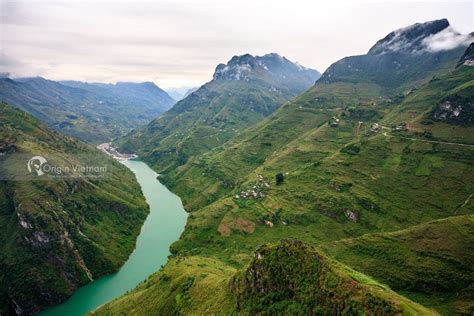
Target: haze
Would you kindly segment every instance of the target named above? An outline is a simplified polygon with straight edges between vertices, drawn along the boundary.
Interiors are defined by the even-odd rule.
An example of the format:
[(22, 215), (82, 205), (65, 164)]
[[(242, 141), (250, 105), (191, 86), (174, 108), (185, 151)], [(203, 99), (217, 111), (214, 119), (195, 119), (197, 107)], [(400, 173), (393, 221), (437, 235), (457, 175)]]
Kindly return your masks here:
[(294, 0), (288, 3), (277, 1), (152, 1), (142, 0), (136, 1), (0, 0), (1, 10), (0, 37), (0, 72), (13, 77), (40, 76), (55, 80), (69, 79), (99, 82), (134, 81), (153, 81), (163, 88), (199, 85), (210, 80), (217, 64), (226, 62), (234, 55), (248, 53), (260, 55), (270, 52), (276, 52), (304, 65), (322, 71), (332, 63), (345, 56), (365, 53), (376, 41), (395, 29), (411, 24), (446, 17), (455, 29), (466, 34), (473, 30), (473, 2), (415, 2), (401, 1), (385, 3), (366, 2), (357, 4), (346, 1), (319, 2)]

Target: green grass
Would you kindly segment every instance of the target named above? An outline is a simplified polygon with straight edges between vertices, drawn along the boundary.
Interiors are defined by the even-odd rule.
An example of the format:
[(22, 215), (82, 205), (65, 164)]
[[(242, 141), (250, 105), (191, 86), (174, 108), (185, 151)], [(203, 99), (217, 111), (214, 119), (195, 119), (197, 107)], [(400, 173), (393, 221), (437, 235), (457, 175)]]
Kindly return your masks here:
[(474, 283), (474, 272), (472, 264), (474, 260), (474, 215), (465, 215), (435, 221), (392, 233), (378, 233), (366, 235), (361, 237), (323, 244), (321, 248), (328, 254), (340, 261), (388, 285), (393, 289), (402, 293), (421, 304), (431, 306), (444, 315), (473, 313), (474, 303), (469, 296), (469, 286)]
[(131, 292), (103, 306), (92, 314), (97, 315), (115, 315), (119, 314), (136, 315), (176, 314), (221, 315), (237, 314), (252, 315), (261, 313), (278, 314), (330, 314), (336, 309), (342, 315), (349, 315), (371, 313), (383, 315), (403, 314), (410, 315), (435, 315), (436, 313), (397, 294), (385, 286), (366, 276), (330, 259), (311, 246), (297, 241), (286, 240), (275, 244), (264, 245), (258, 249), (249, 265), (237, 271), (219, 260), (196, 256), (172, 258), (165, 267)]
[(228, 281), (236, 271), (218, 260), (202, 257), (181, 257), (171, 259), (163, 269), (149, 277), (145, 282), (129, 293), (107, 304), (92, 314), (95, 315), (115, 315), (119, 314), (136, 315), (161, 315), (182, 314), (215, 315), (228, 315), (235, 309), (235, 303), (233, 297), (228, 288)]

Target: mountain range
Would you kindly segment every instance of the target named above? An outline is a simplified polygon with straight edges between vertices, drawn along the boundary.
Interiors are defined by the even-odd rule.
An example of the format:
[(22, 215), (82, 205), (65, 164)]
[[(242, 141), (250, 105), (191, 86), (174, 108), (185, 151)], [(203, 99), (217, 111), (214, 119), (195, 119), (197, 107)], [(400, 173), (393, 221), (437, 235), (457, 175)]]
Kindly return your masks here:
[(44, 122), (54, 129), (67, 135), (75, 137), (92, 144), (96, 144), (110, 141), (114, 138), (121, 136), (138, 126), (144, 125), (157, 116), (169, 109), (175, 102), (168, 94), (151, 82), (139, 83), (129, 83), (125, 82), (114, 84), (88, 83), (73, 81), (56, 82), (39, 77), (18, 79), (0, 78), (0, 101), (6, 102), (27, 112)]
[(179, 102), (168, 111), (144, 127), (136, 130), (117, 142), (123, 151), (138, 153), (141, 158), (153, 164), (161, 172), (185, 163), (197, 154), (202, 154), (224, 143), (244, 129), (254, 124), (273, 113), (284, 103), (302, 92), (311, 86), (320, 75), (317, 71), (302, 66), (276, 54), (268, 54), (260, 57), (248, 54), (240, 56), (235, 56), (226, 64), (219, 64), (216, 68), (212, 81), (207, 83)]
[[(375, 44), (365, 55), (346, 57), (330, 66), (313, 86), (252, 125), (248, 124), (226, 140), (204, 148), (183, 145), (195, 136), (180, 138), (173, 129), (156, 120), (145, 128), (124, 138), (123, 147), (138, 151), (161, 175), (159, 179), (180, 196), (190, 214), (186, 228), (180, 239), (171, 246), (173, 257), (164, 268), (135, 290), (99, 309), (97, 314), (124, 313), (197, 313), (292, 314), (329, 314), (335, 310), (343, 314), (373, 313), (384, 315), (472, 314), (474, 310), (473, 277), (471, 258), (474, 178), (473, 105), (474, 94), (472, 58), (472, 34), (463, 35), (454, 31), (447, 20), (443, 19), (414, 25), (392, 32)], [(217, 67), (213, 81), (248, 82), (265, 75), (257, 60), (249, 61), (243, 56)], [(191, 100), (199, 96), (199, 90), (167, 112), (175, 114), (173, 126), (184, 126), (189, 131), (195, 124), (195, 119), (179, 113), (192, 108)], [(344, 287), (346, 276), (352, 281), (359, 302), (345, 300), (350, 290)], [(383, 293), (368, 289), (366, 285), (398, 291)], [(171, 163), (170, 155), (174, 159), (184, 152), (185, 156), (178, 165)], [(326, 285), (330, 288), (332, 310), (327, 306)], [(211, 106), (207, 102), (199, 108), (203, 114)], [(349, 266), (344, 268), (334, 258)], [(239, 59), (247, 60), (244, 67)]]
[[(29, 315), (66, 300), (78, 287), (119, 269), (133, 249), (149, 209), (133, 174), (124, 166), (90, 145), (112, 140), (121, 152), (136, 153), (159, 174), (158, 179), (181, 198), (189, 214), (182, 236), (171, 245), (168, 263), (133, 290), (91, 312), (95, 315), (163, 315), (186, 314), (209, 315), (474, 315), (474, 85), (474, 34), (459, 34), (445, 18), (400, 28), (380, 39), (363, 55), (346, 57), (334, 63), (321, 74), (273, 53), (262, 56), (244, 55), (232, 57), (226, 64), (218, 64), (211, 80), (173, 105), (172, 97), (152, 83), (93, 84), (74, 81), (55, 82), (41, 78), (0, 79), (0, 98), (15, 105), (0, 103), (0, 315)], [(58, 176), (49, 180), (24, 181), (34, 166), (20, 157), (46, 156), (48, 166), (88, 163), (107, 166), (109, 172), (102, 179), (99, 172), (74, 171), (71, 178)]]

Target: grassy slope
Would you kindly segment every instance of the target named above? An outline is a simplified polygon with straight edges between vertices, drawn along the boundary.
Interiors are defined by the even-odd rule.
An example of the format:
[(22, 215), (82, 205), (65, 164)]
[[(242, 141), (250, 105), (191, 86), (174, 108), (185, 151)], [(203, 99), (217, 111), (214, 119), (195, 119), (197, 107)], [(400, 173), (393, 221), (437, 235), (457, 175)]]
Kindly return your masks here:
[[(107, 157), (94, 148), (52, 131), (27, 114), (4, 104), (0, 104), (0, 117), (2, 124), (0, 131), (0, 147), (2, 152), (28, 155), (45, 155), (53, 158), (55, 162), (65, 161), (83, 164), (86, 157), (96, 163), (105, 164), (111, 168), (104, 179), (89, 179), (85, 178), (38, 181), (0, 181), (0, 231), (1, 249), (0, 253), (1, 305), (0, 312), (5, 313), (12, 310), (16, 305), (28, 314), (66, 299), (79, 286), (89, 282), (89, 277), (96, 278), (117, 270), (126, 260), (133, 249), (142, 224), (146, 217), (148, 208), (133, 174), (127, 168)], [(5, 160), (1, 163), (6, 164), (9, 160)]]
[[(434, 219), (457, 214), (466, 214), (473, 211), (472, 201), (459, 208), (473, 191), (472, 148), (452, 145), (429, 143), (419, 129), (426, 128), (441, 140), (468, 141), (473, 128), (440, 123), (424, 126), (418, 122), (439, 101), (470, 79), (473, 69), (459, 69), (456, 76), (448, 75), (446, 80), (437, 81), (409, 96), (399, 105), (391, 103), (367, 107), (375, 107), (378, 113), (393, 111), (403, 112), (403, 108), (410, 109), (412, 116), (417, 104), (417, 114), (410, 123), (413, 129), (403, 135), (420, 139), (420, 141), (412, 141), (391, 133), (389, 138), (382, 133), (367, 135), (371, 122), (366, 120), (359, 126), (360, 117), (352, 117), (350, 113), (345, 116), (340, 115), (341, 121), (338, 127), (330, 127), (326, 122), (330, 117), (328, 109), (318, 110), (318, 101), (307, 107), (300, 106), (311, 91), (286, 106), (266, 122), (248, 132), (247, 137), (227, 145), (225, 149), (205, 156), (195, 163), (183, 167), (173, 174), (174, 179), (164, 178), (167, 183), (182, 196), (188, 210), (200, 210), (192, 214), (181, 241), (175, 244), (175, 251), (201, 251), (207, 253), (222, 253), (222, 245), (226, 245), (227, 252), (239, 253), (239, 247), (243, 244), (254, 248), (269, 238), (275, 238), (298, 235), (305, 240), (315, 242), (355, 236), (372, 231), (392, 231)], [(253, 186), (258, 172), (273, 186), (264, 199), (237, 199), (233, 196)], [(257, 233), (240, 235), (236, 229), (237, 236), (221, 236), (217, 231), (219, 225), (234, 222), (240, 218), (252, 222)], [(279, 218), (291, 222), (285, 226), (277, 219), (272, 230), (259, 222), (262, 217), (272, 218), (279, 208)], [(353, 142), (360, 151), (356, 154), (348, 154), (339, 150)], [(275, 185), (274, 175), (278, 172), (288, 173), (283, 185)], [(346, 210), (358, 215), (355, 223), (347, 218)], [(388, 125), (392, 123), (390, 116), (384, 124)], [(331, 113), (342, 113), (342, 108)]]
[(260, 121), (272, 113), (286, 101), (301, 93), (314, 82), (301, 76), (294, 85), (289, 78), (285, 80), (275, 80), (265, 77), (257, 77), (250, 80), (214, 80), (206, 84), (189, 96), (176, 104), (172, 109), (153, 121), (144, 128), (136, 130), (117, 142), (123, 151), (136, 152), (159, 173), (164, 173), (186, 163), (190, 158), (208, 151), (223, 144), (246, 128)]
[(94, 313), (100, 315), (115, 315), (119, 314), (136, 315), (177, 314), (216, 314), (220, 315), (239, 314), (245, 315), (258, 313), (304, 315), (309, 313), (329, 314), (336, 310), (345, 315), (360, 314), (374, 312), (380, 315), (434, 315), (435, 313), (395, 293), (385, 286), (378, 283), (370, 278), (328, 258), (309, 245), (294, 241), (283, 241), (274, 245), (266, 245), (259, 248), (249, 266), (237, 272), (221, 262), (214, 259), (199, 257), (174, 258), (159, 272), (150, 277), (147, 281), (132, 292), (104, 306)]
[(474, 262), (474, 215), (464, 215), (430, 222), (392, 233), (378, 233), (365, 235), (354, 239), (348, 239), (324, 244), (321, 247), (327, 254), (357, 270), (372, 276), (381, 282), (390, 286), (396, 291), (400, 291), (416, 301), (432, 306), (447, 315), (458, 313), (471, 314), (474, 310), (474, 305), (472, 287), (474, 283), (474, 272), (472, 263)]
[(161, 315), (184, 314), (207, 315), (230, 315), (235, 307), (234, 299), (228, 288), (228, 282), (236, 271), (235, 269), (218, 260), (197, 256), (172, 258), (166, 266), (158, 272), (149, 277), (146, 281), (131, 292), (102, 307), (94, 314), (105, 315)]

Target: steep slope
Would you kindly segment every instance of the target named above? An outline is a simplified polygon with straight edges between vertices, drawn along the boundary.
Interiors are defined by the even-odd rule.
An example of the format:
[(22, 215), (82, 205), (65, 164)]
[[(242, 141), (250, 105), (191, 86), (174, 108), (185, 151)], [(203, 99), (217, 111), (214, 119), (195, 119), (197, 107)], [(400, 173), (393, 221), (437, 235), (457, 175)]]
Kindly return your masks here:
[[(0, 313), (4, 315), (17, 314), (30, 315), (49, 306), (60, 303), (70, 296), (77, 288), (99, 277), (117, 270), (126, 260), (134, 248), (136, 238), (148, 212), (148, 207), (133, 174), (127, 168), (90, 146), (62, 135), (50, 129), (28, 114), (5, 104), (0, 104), (0, 281)], [(40, 168), (45, 174), (36, 176), (29, 173), (27, 167), (31, 166), (33, 172), (37, 169), (27, 160), (34, 156), (42, 156), (48, 161)], [(77, 167), (106, 168), (105, 170), (73, 170)]]
[(231, 314), (236, 313), (244, 315), (270, 314), (306, 315), (311, 314), (324, 315), (337, 313), (350, 315), (367, 313), (381, 315), (436, 315), (434, 312), (403, 297), (398, 295), (385, 286), (360, 273), (350, 269), (318, 252), (314, 247), (297, 241), (285, 240), (273, 245), (266, 245), (259, 248), (249, 266), (233, 275), (232, 270), (218, 261), (199, 257), (173, 259), (173, 268), (165, 268), (129, 294), (102, 307), (94, 314), (103, 315), (127, 314), (131, 315), (166, 314)]
[(468, 315), (474, 313), (474, 265), (474, 215), (452, 217), (412, 227), (408, 229), (391, 233), (379, 233), (367, 235), (357, 238), (328, 243), (322, 246), (326, 253), (355, 269), (371, 276), (395, 290), (403, 292), (416, 301), (421, 302), (426, 301), (435, 306), (441, 312), (447, 315), (460, 314)]
[(119, 141), (119, 145), (123, 151), (136, 152), (145, 160), (161, 173), (186, 163), (189, 158), (208, 151), (224, 143), (243, 129), (261, 120), (271, 114), (286, 101), (310, 87), (319, 76), (318, 72), (298, 65), (276, 54), (269, 54), (261, 57), (248, 55), (234, 56), (227, 65), (221, 64), (217, 67), (212, 81), (206, 84), (175, 105), (172, 109), (153, 121), (143, 129), (138, 129)]
[(38, 77), (13, 80), (6, 78), (0, 79), (0, 101), (6, 102), (27, 112), (44, 122), (54, 129), (68, 135), (76, 137), (90, 143), (97, 143), (109, 141), (113, 138), (124, 135), (132, 129), (146, 124), (151, 120), (171, 107), (175, 103), (165, 92), (152, 83), (119, 83), (115, 85), (101, 84), (92, 84), (70, 81), (61, 83)]
[[(389, 88), (373, 82), (364, 82), (363, 78), (368, 76), (361, 72), (361, 82), (348, 82), (343, 79), (336, 82), (326, 83), (324, 78), (332, 77), (333, 68), (338, 68), (340, 63), (346, 63), (346, 58), (329, 68), (313, 88), (282, 108), (268, 119), (234, 139), (224, 147), (218, 148), (212, 153), (193, 159), (185, 165), (165, 175), (163, 179), (172, 189), (181, 194), (188, 210), (194, 210), (213, 201), (234, 189), (237, 183), (241, 183), (243, 177), (254, 174), (254, 170), (260, 166), (264, 169), (268, 169), (267, 165), (278, 163), (279, 156), (286, 152), (296, 150), (294, 159), (301, 162), (316, 161), (338, 151), (345, 144), (359, 140), (370, 127), (370, 123), (375, 123), (391, 112), (398, 104), (403, 103), (410, 107), (420, 103), (424, 108), (415, 109), (411, 115), (419, 115), (426, 110), (432, 110), (430, 102), (438, 102), (435, 89), (446, 89), (442, 83), (452, 81), (447, 78), (437, 84), (433, 83), (430, 99), (411, 100), (420, 93), (414, 90), (409, 94), (411, 88), (404, 94), (400, 94), (400, 86)], [(461, 48), (457, 47), (451, 50), (434, 53), (440, 61), (447, 59), (442, 65), (449, 64), (451, 68), (447, 70), (434, 61), (431, 65), (431, 71), (425, 74), (424, 83), (432, 78), (432, 73), (444, 73), (452, 71), (462, 53)], [(371, 66), (366, 69), (371, 75), (372, 62), (376, 65), (384, 56), (390, 60), (394, 57), (386, 53), (371, 59), (369, 55), (364, 55)], [(433, 53), (425, 52), (412, 55), (411, 64), (415, 68), (420, 58), (433, 59)], [(466, 69), (451, 75), (455, 78), (459, 74), (463, 76), (459, 79), (467, 84), (472, 71)], [(334, 116), (336, 120), (345, 119), (343, 123), (334, 122), (338, 127), (329, 130), (324, 124), (328, 123)], [(419, 81), (418, 78), (408, 77), (402, 86), (412, 85), (414, 89)], [(455, 140), (458, 136), (456, 131), (449, 132), (448, 126), (436, 125), (441, 127), (449, 133), (447, 139)], [(393, 66), (384, 73), (387, 78), (394, 76), (397, 71), (397, 66)], [(302, 142), (301, 146), (286, 145), (290, 142)], [(289, 171), (277, 167), (275, 172)], [(435, 126), (426, 126), (422, 128), (433, 130)], [(469, 93), (471, 85), (467, 85), (465, 90)], [(458, 83), (461, 88), (461, 82), (453, 80), (453, 84)], [(403, 58), (408, 59), (410, 55), (405, 53)], [(318, 132), (327, 135), (316, 137)], [(468, 132), (459, 131), (464, 135), (469, 136)], [(390, 124), (398, 122), (392, 118)], [(445, 98), (449, 93), (443, 91)], [(348, 61), (358, 57), (349, 57)], [(398, 116), (400, 111), (394, 111)], [(313, 137), (316, 142), (310, 142)]]
[[(218, 147), (204, 154), (190, 158), (186, 163), (163, 174), (161, 179), (182, 198), (187, 210), (191, 212), (184, 233), (170, 248), (176, 258), (203, 257), (217, 260), (239, 270), (253, 261), (253, 252), (263, 244), (285, 238), (298, 239), (315, 245), (377, 232), (392, 232), (438, 219), (474, 213), (474, 151), (471, 103), (474, 98), (474, 69), (468, 61), (457, 67), (468, 45), (463, 39), (457, 46), (435, 51), (424, 49), (419, 51), (375, 52), (362, 56), (349, 57), (332, 65), (311, 89), (283, 106), (267, 118)], [(239, 304), (243, 313), (266, 312), (263, 306), (272, 306), (265, 298), (278, 297), (278, 284), (271, 283), (273, 276), (265, 279), (276, 291), (244, 291), (243, 299)], [(414, 48), (421, 39), (422, 45), (447, 28), (438, 27), (442, 31), (421, 32), (412, 43)], [(271, 307), (273, 312), (281, 308), (287, 312), (293, 302), (281, 296), (282, 303)], [(409, 32), (420, 29), (419, 25), (395, 32), (410, 40)], [(362, 58), (366, 66), (358, 66), (360, 81), (347, 64), (356, 65)], [(407, 63), (417, 71), (399, 72), (397, 62)], [(275, 261), (276, 271), (290, 263), (281, 258)], [(179, 269), (176, 261), (171, 260), (165, 269)], [(427, 300), (425, 306), (439, 308), (438, 302)], [(449, 288), (450, 281), (443, 277), (438, 280)], [(437, 21), (420, 25), (422, 31)], [(155, 291), (161, 291), (163, 286), (159, 282), (155, 284)], [(187, 302), (193, 302), (196, 294), (187, 297)], [(124, 297), (121, 303), (127, 306), (128, 297)], [(199, 265), (192, 273), (199, 276)], [(470, 246), (465, 244), (462, 249), (469, 252)], [(432, 63), (420, 63), (424, 57)], [(383, 82), (391, 77), (395, 78), (393, 82)]]
[[(462, 65), (451, 73), (441, 76), (409, 94), (399, 104), (376, 99), (377, 104), (367, 102), (359, 106), (334, 109), (320, 108), (319, 102), (306, 102), (318, 87), (295, 100), (262, 124), (247, 132), (248, 134), (229, 143), (224, 150), (213, 152), (163, 177), (164, 181), (182, 196), (186, 208), (194, 212), (180, 241), (174, 245), (174, 251), (183, 252), (217, 254), (228, 257), (232, 252), (236, 256), (243, 251), (241, 246), (256, 247), (264, 241), (289, 236), (309, 241), (335, 240), (369, 232), (397, 230), (427, 221), (457, 214), (468, 214), (474, 212), (474, 204), (468, 198), (474, 190), (472, 126), (451, 122), (428, 120), (447, 99), (473, 100), (474, 95), (473, 82), (474, 68)], [(283, 184), (277, 184), (274, 177), (278, 172), (284, 175)]]

